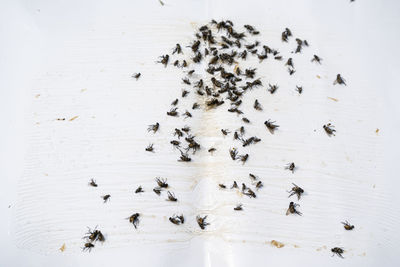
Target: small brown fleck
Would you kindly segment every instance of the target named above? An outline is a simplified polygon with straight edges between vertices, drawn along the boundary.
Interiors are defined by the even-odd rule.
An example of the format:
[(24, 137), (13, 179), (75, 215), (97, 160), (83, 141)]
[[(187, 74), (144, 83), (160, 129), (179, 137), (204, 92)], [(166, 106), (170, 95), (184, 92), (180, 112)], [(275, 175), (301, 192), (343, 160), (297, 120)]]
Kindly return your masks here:
[(66, 248), (65, 242), (59, 249), (61, 252), (64, 252)]
[(330, 99), (336, 102), (338, 102), (338, 99), (332, 97), (328, 97), (328, 99)]
[(270, 245), (276, 246), (274, 247), (280, 248), (284, 247), (284, 244), (278, 241), (274, 240), (273, 239), (270, 243), (272, 244)]
[(70, 119), (68, 120), (71, 121), (72, 121), (78, 118), (80, 116), (75, 116)]
[(317, 78), (320, 79), (321, 79), (321, 76), (320, 75), (316, 75)]

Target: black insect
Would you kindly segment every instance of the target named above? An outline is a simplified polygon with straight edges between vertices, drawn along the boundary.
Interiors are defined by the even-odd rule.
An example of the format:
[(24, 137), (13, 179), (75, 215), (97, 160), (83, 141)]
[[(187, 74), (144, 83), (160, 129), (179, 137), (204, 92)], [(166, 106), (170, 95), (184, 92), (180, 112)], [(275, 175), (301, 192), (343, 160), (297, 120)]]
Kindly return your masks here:
[(139, 223), (139, 219), (140, 215), (139, 213), (135, 213), (128, 218), (130, 223), (132, 223), (134, 225), (135, 229), (136, 229)]
[(136, 195), (137, 193), (141, 193), (144, 192), (143, 188), (140, 186), (135, 190)]
[(202, 217), (198, 215), (196, 218), (196, 220), (200, 228), (203, 230), (205, 229), (207, 225), (208, 225), (210, 224), (205, 221), (207, 217), (207, 215), (203, 217)]
[(192, 116), (192, 114), (188, 111), (186, 109), (185, 113), (181, 114), (186, 118), (191, 118)]
[(195, 52), (198, 50), (200, 43), (200, 41), (195, 41), (191, 47), (192, 51)]
[(212, 153), (216, 151), (216, 148), (211, 147), (213, 148), (208, 149), (208, 152)]
[(190, 70), (188, 73), (189, 77), (190, 76), (196, 71), (194, 70)]
[[(181, 67), (183, 68), (188, 66), (187, 62), (185, 61), (187, 60), (183, 60), (182, 63)], [(191, 74), (189, 70), (189, 75), (193, 74), (192, 73)], [(193, 72), (194, 72), (194, 71), (193, 70)]]
[(112, 196), (108, 194), (106, 195), (105, 195), (101, 197), (104, 201), (105, 204), (110, 198)]
[(244, 118), (243, 116), (242, 121), (246, 123), (250, 123), (250, 120), (245, 117)]
[(222, 189), (226, 189), (226, 186), (223, 184), (219, 184), (219, 187)]
[(289, 66), (290, 67), (294, 68), (293, 62), (292, 58), (289, 58), (286, 63), (285, 65)]
[(261, 111), (262, 109), (262, 108), (258, 100), (256, 99), (253, 106), (255, 110)]
[(188, 133), (190, 131), (190, 127), (186, 126), (180, 129), (182, 130), (182, 131), (186, 133)]
[(169, 60), (169, 56), (168, 54), (166, 55), (160, 56), (161, 60), (156, 63), (160, 63), (162, 64), (166, 67), (168, 64)]
[(251, 179), (254, 181), (258, 179), (259, 178), (255, 175), (251, 173), (249, 173), (250, 180)]
[(97, 241), (104, 242), (105, 240), (105, 238), (101, 231), (96, 229), (97, 227), (93, 230), (91, 230), (88, 226), (88, 231), (86, 236), (84, 236), (84, 239), (87, 239), (90, 243)]
[(247, 196), (251, 198), (256, 198), (256, 194), (251, 189), (246, 187), (243, 191), (242, 189), (242, 193)]
[(354, 225), (352, 225), (347, 221), (341, 223), (343, 224), (345, 229), (348, 230), (353, 230), (354, 229)]
[(296, 214), (301, 216), (302, 214), (301, 212), (297, 211), (296, 207), (297, 207), (300, 205), (293, 202), (290, 202), (289, 207), (287, 210), (286, 215), (292, 214)]
[(174, 224), (177, 225), (183, 224), (184, 223), (184, 219), (183, 215), (177, 216), (179, 215), (175, 215), (171, 217), (169, 217), (169, 221)]
[(167, 112), (167, 115), (175, 117), (178, 116), (178, 112), (177, 111), (176, 112), (177, 108), (172, 108), (171, 110)]
[(338, 84), (343, 85), (341, 84), (347, 85), (345, 81), (341, 76), (342, 75), (338, 74), (337, 75), (336, 79), (333, 84), (336, 85), (334, 84)]
[(274, 133), (275, 129), (279, 127), (279, 125), (277, 125), (276, 126), (275, 121), (272, 121), (268, 120), (264, 122), (264, 123), (268, 129), (272, 134)]
[(292, 75), (296, 72), (295, 69), (291, 68), (288, 68), (288, 71), (290, 75)]
[(234, 206), (234, 210), (238, 211), (243, 210), (242, 205), (243, 204), (237, 204), (235, 208)]
[(193, 62), (197, 63), (201, 62), (202, 58), (202, 54), (199, 52), (195, 55), (196, 56), (192, 58)]
[(180, 142), (176, 140), (173, 140), (169, 142), (175, 147), (178, 148), (180, 146)]
[(182, 50), (180, 44), (176, 44), (176, 47), (174, 49), (172, 54), (176, 54), (174, 53), (181, 54), (182, 52)]
[(229, 151), (230, 155), (232, 159), (232, 160), (236, 160), (238, 152), (236, 148), (231, 148)]
[(159, 127), (159, 123), (157, 122), (156, 124), (150, 125), (148, 127), (148, 132), (153, 131), (153, 133), (156, 133), (158, 131)]
[(84, 251), (89, 251), (90, 253), (91, 250), (95, 245), (91, 243), (87, 242), (88, 243), (85, 243), (83, 248), (81, 249)]
[(186, 90), (182, 90), (182, 97), (186, 97), (189, 93), (190, 92)]
[(322, 60), (319, 56), (315, 55), (314, 55), (312, 60), (310, 61), (312, 62), (316, 62), (320, 64), (321, 64), (321, 60)]
[(263, 187), (263, 183), (260, 181), (259, 180), (256, 184), (256, 188), (259, 189), (262, 187)]
[(156, 180), (157, 183), (160, 188), (168, 188), (169, 184), (168, 186), (167, 179), (165, 179), (157, 177)]
[(141, 75), (141, 73), (135, 73), (132, 75), (133, 79), (134, 77), (137, 81)]
[(283, 57), (281, 56), (275, 56), (274, 59), (279, 61), (283, 59)]
[(185, 78), (181, 80), (183, 81), (183, 82), (188, 85), (191, 85), (191, 83), (189, 79), (187, 78)]
[(187, 153), (183, 153), (181, 150), (181, 155), (179, 160), (177, 161), (184, 162), (190, 162), (191, 160), (191, 159), (188, 155)]
[(344, 258), (342, 255), (343, 252), (344, 254), (344, 250), (343, 249), (338, 247), (335, 247), (331, 249), (331, 251), (333, 254), (332, 256), (336, 255), (335, 254), (340, 257), (343, 258)]
[(176, 60), (173, 65), (177, 67), (179, 67), (179, 60)]
[(300, 187), (293, 183), (292, 182), (293, 186), (292, 189), (289, 191), (287, 192), (291, 194), (287, 197), (289, 198), (294, 195), (297, 195), (299, 201), (301, 197), (301, 196), (304, 192), (304, 190)]
[(293, 174), (296, 167), (294, 162), (290, 162), (292, 163), (288, 163), (286, 167), (284, 168), (289, 170), (292, 171)]
[(256, 73), (255, 71), (256, 71), (255, 67), (254, 69), (249, 68), (251, 69), (246, 69), (244, 75), (247, 77), (245, 78), (249, 78), (253, 79)]
[(238, 188), (237, 182), (235, 181), (234, 180), (232, 187), (231, 185), (231, 189), (236, 188)]
[(176, 202), (177, 200), (177, 199), (174, 194), (175, 193), (173, 193), (169, 191), (167, 193), (168, 197), (167, 201), (169, 201)]
[(332, 128), (334, 128), (334, 124), (333, 126), (331, 123), (327, 123), (329, 124), (323, 125), (323, 128), (328, 135), (328, 136), (335, 135), (336, 130)]
[(153, 145), (155, 144), (149, 144), (145, 149), (145, 151), (152, 152), (154, 152), (154, 148)]
[(171, 105), (176, 106), (177, 105), (179, 100), (178, 99), (178, 98), (174, 100), (171, 104)]
[(269, 84), (269, 88), (268, 91), (272, 94), (279, 88), (278, 85), (273, 85)]
[(300, 95), (302, 93), (303, 89), (301, 86), (297, 86), (296, 84), (296, 90)]
[(89, 183), (89, 185), (93, 187), (97, 187), (98, 186), (94, 179), (91, 179)]
[(158, 195), (160, 195), (162, 190), (159, 188), (154, 188), (153, 191), (154, 192)]

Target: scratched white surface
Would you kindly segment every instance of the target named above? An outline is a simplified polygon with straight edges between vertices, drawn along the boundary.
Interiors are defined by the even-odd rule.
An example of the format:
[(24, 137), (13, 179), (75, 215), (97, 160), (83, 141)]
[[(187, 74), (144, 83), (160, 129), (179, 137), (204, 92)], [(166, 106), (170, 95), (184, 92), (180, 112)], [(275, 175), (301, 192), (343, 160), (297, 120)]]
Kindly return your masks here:
[[(390, 97), (380, 89), (393, 87), (395, 69), (388, 69), (389, 82), (379, 83), (383, 78), (376, 62), (390, 53), (377, 54), (378, 42), (384, 35), (379, 29), (399, 25), (399, 19), (394, 20), (394, 0), (379, 4), (372, 1), (305, 1), (255, 2), (247, 3), (228, 1), (165, 1), (165, 7), (158, 2), (75, 2), (59, 5), (46, 1), (22, 2), (8, 5), (19, 17), (32, 40), (32, 56), (24, 94), (29, 104), (24, 121), (26, 146), (21, 177), (16, 186), (17, 195), (10, 214), (10, 236), (18, 248), (14, 255), (25, 255), (18, 259), (9, 257), (5, 263), (25, 266), (83, 266), (91, 263), (97, 266), (142, 264), (149, 266), (231, 266), (277, 264), (313, 264), (375, 266), (380, 262), (396, 267), (395, 252), (399, 244), (398, 224), (399, 210), (395, 208), (394, 179), (384, 162), (384, 145), (390, 137), (383, 120)], [(280, 89), (272, 96), (263, 86), (244, 95), (242, 108), (251, 123), (246, 129), (248, 133), (260, 137), (263, 141), (248, 148), (250, 159), (244, 166), (229, 159), (228, 149), (233, 146), (232, 136), (222, 137), (220, 128), (237, 129), (242, 125), (240, 118), (225, 111), (227, 105), (211, 111), (194, 110), (192, 119), (167, 117), (165, 113), (183, 88), (181, 70), (171, 66), (165, 68), (155, 62), (160, 54), (170, 53), (177, 42), (187, 45), (197, 27), (213, 18), (232, 20), (238, 28), (247, 23), (255, 25), (261, 34), (257, 40), (280, 50), (285, 58), (292, 56), (297, 72), (289, 77), (283, 62), (267, 60), (259, 65), (255, 60), (243, 64), (257, 67), (257, 74), (264, 84), (277, 83)], [(174, 127), (190, 125), (203, 147), (188, 165), (177, 161), (178, 153), (169, 145)], [(219, 191), (218, 183), (249, 183), (248, 172), (256, 173), (265, 184), (254, 199), (249, 199), (231, 190)], [(97, 226), (106, 234), (107, 241), (85, 256), (81, 251), (86, 226)], [(303, 187), (306, 193), (299, 203), (303, 216), (284, 216), (289, 202), (287, 191), (293, 182)], [(288, 26), (296, 37), (307, 39), (311, 46), (298, 56), (290, 53), (296, 46), (293, 38), (289, 44), (281, 44), (280, 33)], [(165, 201), (166, 195), (156, 196), (152, 191), (157, 176), (165, 177), (179, 200), (176, 204)], [(187, 221), (180, 227), (168, 223), (168, 217), (175, 213), (183, 213)], [(207, 215), (211, 224), (204, 232), (195, 223), (196, 214)], [(267, 119), (276, 120), (281, 127), (272, 136), (262, 123)], [(336, 126), (337, 136), (328, 138), (321, 126), (330, 121)], [(136, 212), (143, 214), (137, 231), (125, 218)], [(345, 259), (331, 258), (330, 247), (345, 247)], [(197, 97), (192, 92), (187, 99), (179, 103), (179, 110), (189, 109)], [(348, 86), (332, 86), (338, 72), (348, 81)], [(147, 125), (159, 121), (161, 130), (155, 134), (147, 133)], [(355, 231), (344, 231), (340, 222), (347, 219), (356, 226)], [(299, 167), (294, 175), (283, 168), (291, 160)], [(310, 59), (314, 53), (323, 58), (322, 65), (311, 64)], [(256, 98), (262, 103), (263, 112), (254, 111), (251, 106)], [(231, 210), (236, 203), (243, 203), (244, 211), (239, 213)], [(143, 150), (150, 142), (155, 144), (155, 154)], [(111, 193), (111, 201), (104, 205), (100, 196)], [(270, 245), (272, 239), (286, 245), (279, 249)], [(96, 189), (86, 185), (94, 177), (99, 185)], [(295, 85), (302, 85), (304, 90), (301, 96), (294, 91)], [(142, 194), (132, 194), (140, 184), (146, 192)], [(142, 76), (137, 82), (129, 76), (140, 71)], [(205, 149), (215, 145), (217, 151), (211, 156)], [(395, 37), (387, 37), (394, 45), (400, 43)], [(66, 250), (62, 253), (58, 250), (65, 242)], [(371, 21), (372, 14), (380, 18)]]

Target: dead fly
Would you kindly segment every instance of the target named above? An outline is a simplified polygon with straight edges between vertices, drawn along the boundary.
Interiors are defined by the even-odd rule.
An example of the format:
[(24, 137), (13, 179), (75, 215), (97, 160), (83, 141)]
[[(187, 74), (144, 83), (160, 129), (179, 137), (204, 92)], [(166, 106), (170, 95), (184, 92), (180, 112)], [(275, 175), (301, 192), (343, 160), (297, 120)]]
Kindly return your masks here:
[(321, 64), (321, 60), (322, 60), (319, 56), (315, 55), (314, 55), (312, 60), (310, 61), (312, 62), (316, 62), (320, 64)]
[(144, 191), (140, 185), (135, 191), (135, 194), (144, 192)]
[(179, 60), (176, 60), (173, 65), (177, 67), (179, 67)]
[(258, 100), (256, 99), (253, 106), (255, 110), (261, 111), (262, 109), (262, 108)]
[(245, 78), (249, 78), (253, 79), (256, 73), (255, 71), (256, 71), (255, 67), (254, 69), (246, 69), (244, 75), (247, 77)]
[(275, 129), (279, 127), (279, 125), (277, 125), (276, 126), (275, 121), (272, 121), (268, 120), (264, 122), (264, 123), (268, 129), (271, 133), (272, 134), (274, 133)]
[(178, 113), (177, 110), (176, 112), (177, 108), (172, 108), (171, 110), (167, 112), (167, 115), (176, 117), (177, 115), (178, 117)]
[(128, 218), (129, 220), (129, 222), (133, 224), (136, 230), (138, 223), (139, 225), (139, 220), (140, 214), (138, 213), (136, 213), (132, 215)]
[(230, 155), (232, 159), (232, 160), (236, 160), (238, 152), (236, 148), (231, 148), (229, 151)]
[(298, 199), (299, 201), (301, 197), (301, 196), (304, 192), (304, 190), (300, 187), (293, 183), (291, 183), (295, 186), (289, 191), (287, 192), (291, 194), (287, 197), (289, 198), (293, 195), (297, 195)]
[(180, 142), (176, 140), (173, 140), (169, 142), (175, 147), (178, 148), (180, 146)]
[(195, 57), (192, 58), (193, 62), (198, 63), (202, 60), (202, 55), (199, 51), (195, 56)]
[(191, 47), (192, 51), (194, 52), (198, 51), (199, 45), (200, 45), (200, 41), (195, 41)]
[(188, 73), (189, 77), (190, 76), (196, 71), (194, 70), (190, 70)]
[(255, 136), (253, 137), (251, 137), (247, 139), (241, 139), (242, 143), (243, 143), (243, 147), (245, 147), (249, 145), (255, 143), (257, 143), (262, 140), (260, 139)]
[(89, 251), (89, 253), (94, 246), (94, 244), (87, 242), (86, 244), (85, 242), (83, 249), (82, 247), (82, 251)]
[(178, 99), (178, 98), (174, 100), (171, 104), (171, 105), (176, 106), (177, 105), (179, 100)]
[(236, 188), (238, 188), (237, 182), (235, 181), (234, 180), (232, 187), (231, 185), (231, 189)]
[(334, 125), (330, 124), (332, 123), (327, 123), (329, 124), (323, 125), (323, 127), (325, 131), (328, 135), (328, 136), (335, 135), (336, 130), (332, 128), (334, 128)]
[(100, 197), (104, 200), (104, 204), (105, 203), (109, 200), (109, 198), (112, 196), (108, 194)]
[(335, 85), (336, 84), (341, 84), (339, 85), (343, 84), (346, 85), (346, 83), (344, 79), (342, 78), (340, 74), (337, 74), (336, 80), (335, 80), (333, 84)]
[(168, 55), (160, 56), (161, 60), (156, 63), (160, 63), (162, 64), (166, 67), (169, 61), (169, 55), (167, 54)]
[(188, 133), (190, 131), (190, 127), (186, 126), (180, 129), (182, 130), (182, 131), (186, 133)]
[(237, 211), (243, 210), (242, 205), (243, 204), (237, 204), (235, 208), (233, 209)]
[(288, 163), (286, 167), (284, 168), (289, 170), (292, 171), (293, 174), (296, 167), (294, 162), (291, 163)]
[(260, 181), (258, 181), (256, 185), (256, 188), (259, 189), (262, 187), (263, 187), (263, 183)]
[[(188, 64), (187, 64), (186, 60), (183, 60), (182, 63), (181, 67), (184, 68), (182, 67), (187, 67)], [(189, 72), (189, 75), (193, 74)], [(194, 71), (193, 70), (193, 72), (194, 72)]]
[(147, 132), (153, 131), (153, 133), (156, 133), (158, 131), (159, 127), (159, 123), (157, 122), (156, 124), (150, 125), (149, 125), (147, 130), (149, 131)]
[(195, 109), (197, 109), (201, 106), (197, 103), (194, 103), (192, 106), (193, 111)]
[(179, 215), (175, 215), (171, 217), (169, 217), (169, 221), (174, 224), (177, 225), (183, 224), (184, 223), (184, 219), (183, 215), (177, 216)]
[(188, 111), (186, 109), (186, 112), (182, 114), (185, 118), (191, 118), (192, 116), (192, 114)]
[(175, 193), (173, 193), (169, 191), (167, 193), (168, 197), (167, 201), (169, 201), (176, 202), (177, 200), (177, 199), (174, 194)]
[(208, 152), (212, 153), (216, 151), (216, 148), (211, 147), (213, 148), (208, 149)]
[(298, 204), (293, 203), (295, 202), (290, 202), (289, 207), (287, 210), (286, 215), (293, 214), (297, 214), (301, 216), (302, 214), (302, 213), (296, 210), (296, 206), (297, 207), (300, 205)]
[(341, 223), (343, 224), (345, 229), (347, 230), (351, 230), (354, 229), (354, 225), (352, 225), (347, 221)]
[(293, 75), (296, 71), (292, 68), (288, 68), (288, 71), (290, 75)]
[(145, 149), (145, 151), (152, 152), (154, 152), (154, 148), (153, 145), (155, 144), (149, 144)]
[(137, 81), (141, 75), (141, 73), (134, 73), (132, 76), (133, 79), (134, 77)]
[(254, 181), (258, 179), (258, 177), (256, 175), (249, 173), (249, 177)]
[(278, 85), (273, 85), (269, 84), (269, 88), (268, 91), (272, 94), (279, 88)]
[(246, 155), (240, 155), (238, 156), (238, 160), (240, 160), (243, 164), (248, 160), (249, 154), (244, 154)]
[(240, 115), (241, 114), (243, 114), (243, 112), (237, 108), (231, 108), (227, 110), (229, 111), (227, 112), (232, 112), (233, 113), (234, 112)]
[(204, 84), (202, 79), (201, 79), (197, 82), (195, 82), (197, 83), (193, 86), (199, 88), (203, 88), (203, 84)]
[(226, 189), (226, 186), (223, 184), (219, 184), (219, 188), (222, 189)]
[(239, 53), (239, 58), (245, 60), (247, 56), (247, 50), (242, 51), (244, 52)]
[(243, 116), (242, 121), (246, 123), (250, 123), (249, 118), (248, 120), (245, 116), (244, 118)]
[(84, 236), (84, 239), (86, 239), (91, 242), (100, 241), (100, 242), (104, 242), (105, 240), (104, 236), (100, 230), (93, 229), (95, 230), (92, 231), (88, 226), (88, 231), (86, 236)]
[(190, 162), (191, 160), (191, 159), (188, 155), (187, 153), (183, 153), (181, 150), (181, 155), (179, 160), (177, 161), (184, 162)]
[(203, 231), (208, 224), (209, 226), (209, 223), (205, 222), (205, 221), (207, 217), (207, 216), (202, 217), (198, 215), (196, 218), (196, 220), (199, 226)]
[(176, 47), (174, 49), (172, 54), (176, 54), (174, 53), (181, 54), (182, 52), (182, 50), (180, 44), (176, 44)]
[(187, 95), (188, 93), (189, 95), (189, 91), (185, 90), (182, 90), (182, 97), (186, 97)]
[(185, 78), (181, 80), (183, 81), (183, 82), (188, 85), (191, 85), (191, 83), (189, 79), (187, 78)]
[(336, 255), (335, 254), (340, 257), (343, 258), (344, 258), (342, 255), (343, 252), (344, 254), (344, 250), (343, 249), (338, 247), (335, 247), (331, 249), (331, 251), (333, 254), (332, 256)]
[(168, 186), (167, 179), (164, 179), (157, 177), (156, 180), (157, 183), (160, 188), (168, 188)]
[(177, 134), (178, 138), (179, 138), (183, 136), (183, 133), (180, 129), (176, 128), (175, 127), (175, 131), (173, 135), (176, 136)]
[(292, 34), (290, 30), (291, 29), (285, 28), (285, 30), (283, 33), (282, 31), (281, 38), (283, 42), (288, 42), (288, 37), (292, 36)]
[(244, 184), (246, 183), (242, 183), (242, 192), (244, 192), (247, 188), (248, 187)]
[(289, 66), (290, 67), (294, 68), (293, 62), (292, 58), (289, 58), (286, 63), (285, 65)]
[(296, 84), (296, 90), (300, 95), (302, 93), (303, 89), (301, 86), (297, 86)]
[(256, 194), (249, 188), (245, 188), (247, 189), (243, 190), (243, 194), (251, 198), (256, 198)]
[(159, 188), (154, 188), (153, 191), (155, 193), (158, 195), (160, 195), (162, 190)]
[(93, 187), (97, 187), (98, 186), (94, 179), (91, 179), (89, 183), (89, 185)]

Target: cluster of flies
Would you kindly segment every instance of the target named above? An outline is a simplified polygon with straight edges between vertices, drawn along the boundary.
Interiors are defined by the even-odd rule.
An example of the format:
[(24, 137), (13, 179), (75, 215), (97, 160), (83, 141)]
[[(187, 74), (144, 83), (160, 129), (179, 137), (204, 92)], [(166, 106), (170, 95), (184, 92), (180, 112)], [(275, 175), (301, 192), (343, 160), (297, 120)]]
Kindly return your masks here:
[[(219, 109), (223, 106), (230, 105), (227, 110), (229, 113), (236, 114), (244, 124), (250, 124), (251, 120), (245, 116), (243, 111), (240, 107), (243, 102), (243, 95), (247, 92), (265, 85), (257, 76), (257, 68), (240, 69), (240, 63), (251, 57), (258, 59), (260, 64), (267, 59), (283, 62), (290, 76), (296, 73), (293, 57), (286, 58), (277, 50), (265, 44), (261, 44), (258, 40), (249, 41), (250, 38), (256, 39), (260, 32), (250, 25), (244, 25), (243, 31), (238, 31), (234, 28), (234, 24), (229, 20), (217, 22), (213, 20), (208, 24), (201, 26), (195, 34), (195, 38), (188, 47), (189, 52), (184, 53), (184, 49), (179, 43), (173, 48), (171, 56), (167, 54), (161, 56), (158, 62), (166, 67), (170, 65), (183, 69), (185, 76), (181, 82), (186, 88), (181, 91), (181, 99), (177, 98), (171, 102), (171, 109), (166, 112), (166, 116), (177, 117), (181, 116), (185, 119), (193, 118), (192, 112), (198, 109), (206, 111), (213, 109)], [(182, 128), (175, 128), (172, 134), (174, 139), (169, 142), (179, 153), (178, 162), (192, 162), (192, 157), (201, 147), (188, 125)], [(255, 174), (248, 174), (254, 189), (242, 182), (241, 189), (235, 180), (229, 189), (238, 189), (242, 194), (252, 198), (256, 198), (256, 191), (264, 186)], [(233, 132), (233, 140), (241, 143), (243, 148), (257, 143), (262, 140), (256, 136), (246, 137), (246, 131), (244, 125)], [(166, 179), (156, 178), (157, 186), (153, 188), (153, 192), (159, 196), (167, 190), (167, 201), (174, 202), (178, 201), (174, 193), (168, 190), (169, 186)], [(90, 250), (96, 241), (105, 241), (104, 237), (99, 230), (89, 230), (84, 250)], [(240, 154), (237, 147), (233, 147), (228, 150), (231, 159), (245, 164), (249, 158), (249, 154)], [(192, 111), (187, 110), (180, 112), (178, 104), (186, 99), (190, 93), (195, 94), (197, 100), (191, 105)], [(301, 53), (309, 44), (307, 40), (295, 38), (296, 46), (293, 53)], [(299, 201), (304, 192), (302, 188), (293, 183), (293, 187), (288, 191), (289, 197), (296, 195)], [(303, 215), (298, 209), (299, 204), (290, 201), (286, 214)], [(268, 119), (264, 123), (267, 130), (272, 134), (280, 127), (275, 121)], [(184, 215), (174, 215), (168, 218), (172, 224), (179, 225), (184, 224), (185, 220)], [(197, 215), (196, 220), (198, 225), (203, 231), (210, 223), (206, 222), (207, 216)], [(281, 38), (282, 42), (287, 43), (294, 37), (290, 29), (286, 28), (282, 33)], [(140, 219), (140, 213), (135, 213), (126, 219), (137, 229)], [(190, 68), (191, 64), (205, 66), (206, 77), (195, 74), (195, 68)], [(329, 123), (322, 126), (328, 136), (335, 135), (334, 125)], [(155, 133), (159, 130), (161, 123), (157, 122), (148, 126), (148, 131)], [(268, 84), (267, 90), (272, 96), (280, 87), (276, 84)], [(346, 85), (346, 80), (338, 73), (333, 84)], [(259, 112), (263, 111), (260, 101), (256, 98), (252, 107)], [(343, 249), (336, 247), (330, 251), (342, 258)], [(323, 59), (315, 54), (310, 61), (320, 65)], [(148, 152), (155, 152), (154, 144), (150, 143), (144, 150)], [(284, 167), (294, 173), (296, 167), (293, 162)], [(221, 129), (222, 136), (227, 136), (231, 134), (230, 129)], [(346, 230), (351, 230), (355, 227), (346, 222), (343, 223)], [(191, 56), (181, 59), (171, 59), (175, 55), (187, 55)], [(238, 204), (232, 209), (239, 211), (243, 210), (243, 204)], [(303, 87), (297, 85), (295, 89), (300, 95), (303, 91)], [(143, 193), (144, 189), (140, 186), (135, 190), (136, 194)], [(136, 73), (131, 76), (137, 80), (141, 77), (141, 73)], [(223, 184), (218, 184), (219, 188), (223, 190), (229, 188)], [(218, 148), (212, 147), (207, 150), (212, 154)], [(109, 199), (110, 195), (101, 196), (106, 203)], [(92, 179), (89, 185), (97, 187), (96, 182)]]

